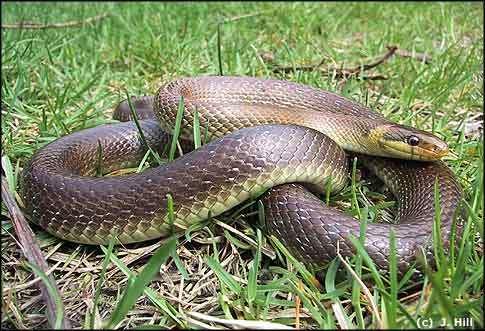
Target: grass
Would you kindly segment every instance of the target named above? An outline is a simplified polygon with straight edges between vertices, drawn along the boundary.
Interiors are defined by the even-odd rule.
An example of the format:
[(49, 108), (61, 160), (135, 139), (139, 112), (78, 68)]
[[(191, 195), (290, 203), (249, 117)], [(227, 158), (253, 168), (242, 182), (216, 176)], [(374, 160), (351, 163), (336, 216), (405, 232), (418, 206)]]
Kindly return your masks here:
[[(483, 7), (478, 3), (346, 3), (253, 3), (167, 4), (62, 3), (38, 4), (2, 3), (2, 24), (28, 21), (47, 23), (81, 20), (105, 13), (111, 14), (106, 19), (80, 27), (37, 30), (2, 29), (2, 166), (12, 191), (17, 187), (20, 170), (35, 150), (58, 137), (85, 128), (112, 122), (110, 115), (114, 106), (128, 95), (153, 94), (162, 83), (177, 77), (216, 74), (273, 77), (304, 83), (339, 93), (371, 106), (392, 120), (434, 132), (447, 141), (457, 157), (447, 161), (465, 190), (468, 214), (463, 241), (447, 256), (441, 256), (436, 271), (427, 270), (420, 279), (380, 275), (355, 239), (359, 255), (351, 261), (336, 259), (323, 268), (315, 269), (300, 263), (289, 255), (277, 239), (267, 237), (248, 221), (260, 217), (261, 210), (257, 202), (230, 214), (213, 219), (179, 240), (176, 250), (150, 281), (145, 278), (148, 258), (162, 245), (154, 241), (112, 249), (76, 245), (55, 238), (35, 227), (40, 244), (60, 288), (66, 316), (74, 327), (100, 326), (111, 318), (112, 324), (121, 327), (204, 327), (219, 325), (211, 316), (227, 319), (258, 320), (295, 326), (297, 310), (299, 327), (322, 328), (350, 327), (365, 328), (387, 327), (410, 328), (424, 326), (423, 321), (444, 322), (450, 328), (458, 317), (472, 318), (475, 327), (483, 327), (483, 136), (475, 129), (483, 120)], [(47, 327), (47, 322), (38, 289), (30, 283), (36, 276), (23, 262), (20, 250), (11, 236), (13, 230), (2, 204), (2, 328), (26, 328)], [(351, 67), (368, 63), (385, 52), (390, 44), (411, 52), (429, 54), (432, 58), (430, 65), (412, 58), (396, 56), (365, 74), (383, 74), (387, 80), (346, 79), (323, 75), (318, 71), (272, 73), (273, 65), (298, 66), (324, 62), (324, 66)], [(365, 223), (381, 216), (393, 198), (374, 191), (353, 172), (351, 185), (329, 200)], [(128, 291), (132, 305), (126, 306), (126, 289), (136, 286), (138, 291)], [(204, 127), (196, 133), (200, 142)]]

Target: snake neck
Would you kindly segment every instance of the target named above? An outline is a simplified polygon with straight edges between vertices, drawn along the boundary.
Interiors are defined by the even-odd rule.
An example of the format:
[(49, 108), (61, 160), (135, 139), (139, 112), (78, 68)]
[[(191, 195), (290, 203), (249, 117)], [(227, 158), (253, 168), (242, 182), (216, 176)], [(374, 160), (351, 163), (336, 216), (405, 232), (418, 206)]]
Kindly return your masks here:
[[(342, 115), (326, 116), (322, 114), (320, 118), (312, 118), (302, 124), (312, 128), (325, 134), (333, 140), (344, 149), (348, 151), (353, 152), (371, 155), (389, 157), (393, 157), (393, 155), (388, 153), (382, 149), (375, 133), (379, 131), (379, 127), (384, 124), (391, 123), (384, 120), (378, 121), (356, 116)], [(341, 124), (346, 122), (346, 126)]]

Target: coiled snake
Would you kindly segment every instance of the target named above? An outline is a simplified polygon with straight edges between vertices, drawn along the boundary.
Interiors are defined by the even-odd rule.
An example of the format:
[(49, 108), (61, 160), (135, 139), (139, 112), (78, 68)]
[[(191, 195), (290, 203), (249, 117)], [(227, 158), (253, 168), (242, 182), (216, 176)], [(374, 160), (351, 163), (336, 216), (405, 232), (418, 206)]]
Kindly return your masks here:
[[(172, 132), (181, 95), (185, 106), (181, 129), (181, 139), (191, 139), (195, 109), (200, 116), (200, 128), (207, 128), (207, 137), (211, 142), (166, 164), (137, 174), (114, 177), (94, 177), (100, 147), (104, 172), (139, 162), (147, 150), (133, 122), (105, 125), (76, 132), (58, 139), (39, 150), (25, 168), (23, 178), (23, 197), (29, 218), (55, 236), (71, 241), (89, 244), (106, 244), (115, 232), (122, 243), (136, 242), (164, 236), (170, 231), (167, 212), (167, 195), (171, 194), (174, 204), (174, 225), (181, 230), (209, 216), (216, 216), (249, 199), (263, 196), (267, 230), (278, 237), (303, 262), (320, 264), (335, 258), (337, 240), (343, 256), (354, 251), (348, 235), (359, 236), (359, 222), (335, 209), (324, 205), (313, 193), (323, 193), (329, 187), (336, 193), (345, 186), (348, 175), (345, 150), (359, 153), (358, 158), (389, 187), (398, 201), (397, 224), (368, 223), (364, 247), (380, 268), (387, 269), (389, 255), (389, 232), (391, 228), (395, 231), (399, 269), (406, 270), (422, 247), (429, 255), (435, 214), (434, 195), (436, 182), (440, 193), (441, 233), (445, 246), (449, 244), (452, 222), (462, 191), (452, 172), (439, 158), (448, 152), (447, 144), (429, 133), (390, 122), (381, 115), (355, 102), (323, 90), (285, 81), (244, 77), (213, 77), (182, 78), (162, 86), (155, 97), (135, 98), (134, 104), (141, 119), (140, 124), (148, 145), (157, 149), (171, 141), (167, 132)], [(127, 105), (124, 101), (114, 113), (123, 118)], [(153, 120), (153, 109), (159, 121)]]

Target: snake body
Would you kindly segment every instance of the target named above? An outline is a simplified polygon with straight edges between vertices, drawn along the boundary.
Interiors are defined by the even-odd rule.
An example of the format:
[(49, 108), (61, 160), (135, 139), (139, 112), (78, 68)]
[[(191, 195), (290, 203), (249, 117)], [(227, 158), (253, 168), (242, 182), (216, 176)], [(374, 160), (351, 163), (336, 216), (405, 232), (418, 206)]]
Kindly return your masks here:
[[(180, 79), (163, 86), (155, 96), (134, 99), (134, 105), (140, 118), (139, 122), (147, 143), (152, 148), (158, 150), (169, 143), (181, 97), (185, 108), (181, 128), (181, 139), (191, 139), (195, 110), (200, 117), (200, 128), (207, 128), (208, 143), (166, 164), (137, 174), (113, 177), (94, 177), (99, 166), (106, 172), (125, 166), (137, 164), (147, 150), (133, 121), (87, 129), (62, 137), (39, 150), (25, 167), (22, 190), (26, 213), (30, 219), (54, 235), (75, 242), (90, 244), (106, 244), (114, 234), (124, 244), (165, 236), (175, 227), (182, 230), (210, 215), (216, 216), (247, 200), (262, 196), (265, 207), (266, 225), (269, 232), (275, 235), (303, 262), (321, 264), (335, 258), (337, 242), (343, 255), (350, 255), (353, 250), (349, 235), (359, 236), (359, 222), (335, 209), (324, 205), (313, 193), (324, 193), (328, 187), (335, 193), (345, 187), (348, 167), (345, 150), (379, 156), (359, 155), (359, 159), (389, 187), (398, 200), (397, 224), (372, 223), (367, 225), (365, 248), (379, 267), (387, 268), (389, 256), (389, 233), (392, 228), (395, 232), (399, 269), (406, 270), (422, 248), (429, 255), (435, 215), (435, 179), (440, 196), (441, 235), (446, 247), (449, 243), (454, 215), (463, 192), (450, 169), (441, 161), (427, 162), (395, 159), (404, 153), (395, 141), (410, 133), (421, 138), (421, 144), (404, 157), (420, 160), (439, 156), (444, 147), (440, 140), (424, 132), (392, 123), (379, 114), (353, 101), (329, 92), (290, 82), (242, 77), (201, 77)], [(167, 212), (169, 196), (174, 200), (174, 217), (172, 225)], [(119, 117), (130, 117), (121, 109), (127, 107), (127, 102), (121, 104), (114, 113)], [(429, 146), (430, 154), (414, 152)], [(153, 119), (153, 110), (159, 121)]]

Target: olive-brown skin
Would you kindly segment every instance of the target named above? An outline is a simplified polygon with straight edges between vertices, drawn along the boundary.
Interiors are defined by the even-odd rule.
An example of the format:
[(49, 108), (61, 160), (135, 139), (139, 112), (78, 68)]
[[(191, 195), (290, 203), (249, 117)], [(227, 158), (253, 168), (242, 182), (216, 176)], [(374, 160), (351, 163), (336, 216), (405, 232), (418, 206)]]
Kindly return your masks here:
[[(192, 132), (193, 110), (198, 109), (202, 129), (207, 123), (209, 143), (167, 164), (133, 175), (113, 177), (94, 177), (101, 147), (101, 168), (107, 172), (123, 166), (136, 164), (147, 151), (133, 122), (107, 125), (77, 132), (54, 141), (37, 152), (23, 171), (23, 196), (28, 217), (52, 234), (71, 241), (92, 244), (106, 244), (114, 234), (124, 244), (167, 235), (172, 229), (167, 219), (167, 193), (174, 199), (175, 229), (185, 229), (193, 223), (221, 213), (248, 199), (263, 196), (268, 231), (274, 234), (305, 262), (319, 264), (327, 262), (336, 256), (337, 240), (343, 256), (354, 252), (348, 236), (359, 237), (360, 226), (358, 221), (333, 208), (326, 206), (306, 188), (322, 194), (330, 177), (334, 192), (340, 190), (346, 183), (347, 161), (339, 141), (362, 140), (377, 126), (391, 123), (380, 115), (359, 104), (332, 93), (289, 82), (236, 77), (203, 77), (177, 80), (161, 88), (155, 97), (132, 98), (147, 143), (153, 149), (160, 151), (168, 144), (180, 97), (184, 96), (185, 113), (182, 123), (182, 138), (189, 138)], [(359, 155), (365, 166), (381, 178), (396, 196), (398, 203), (398, 224), (368, 224), (365, 242), (366, 250), (380, 268), (387, 269), (389, 258), (389, 233), (392, 228), (396, 236), (399, 271), (406, 271), (422, 248), (432, 260), (432, 232), (434, 217), (434, 186), (436, 177), (440, 195), (441, 233), (445, 248), (449, 243), (452, 221), (463, 192), (450, 169), (442, 162), (420, 162)], [(122, 102), (114, 113), (120, 119), (131, 120), (127, 102)], [(153, 110), (162, 125), (153, 120)], [(309, 113), (320, 120), (312, 123)]]

